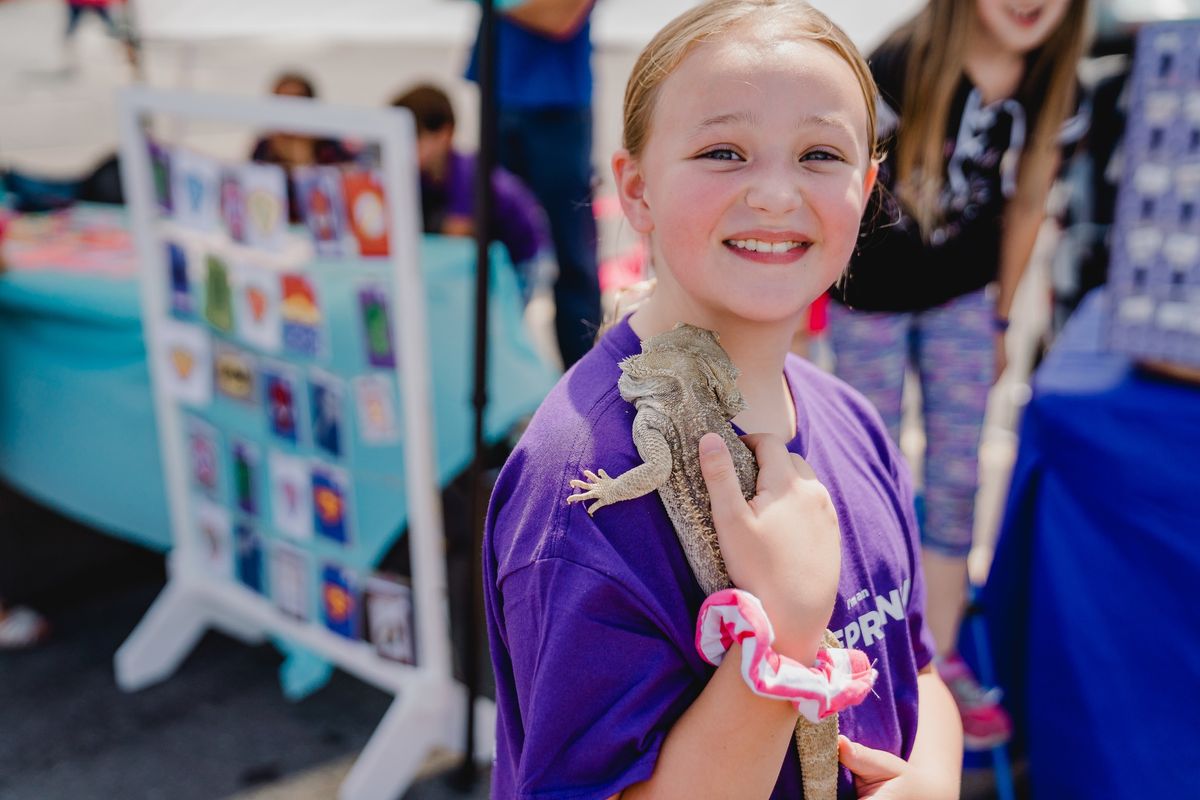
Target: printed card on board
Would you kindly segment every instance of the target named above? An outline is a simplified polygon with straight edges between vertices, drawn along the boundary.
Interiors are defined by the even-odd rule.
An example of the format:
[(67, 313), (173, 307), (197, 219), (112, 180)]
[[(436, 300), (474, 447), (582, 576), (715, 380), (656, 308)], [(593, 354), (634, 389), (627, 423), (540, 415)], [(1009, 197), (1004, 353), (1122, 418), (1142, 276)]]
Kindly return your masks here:
[(227, 579), (233, 576), (234, 555), (232, 541), (232, 524), (229, 512), (225, 507), (203, 497), (196, 496), (192, 498), (194, 513), (195, 534), (197, 538), (201, 564), (209, 574), (219, 578)]
[(314, 529), (319, 536), (342, 545), (348, 545), (351, 539), (348, 502), (349, 488), (348, 474), (343, 470), (321, 465), (313, 465), (311, 473), (312, 502)]
[(259, 449), (256, 444), (248, 440), (234, 439), (232, 449), (233, 480), (235, 504), (239, 510), (249, 515), (257, 515), (259, 507), (260, 465)]
[(397, 419), (394, 383), (390, 375), (360, 375), (353, 379), (359, 436), (366, 444), (377, 445), (393, 444), (400, 441), (400, 432)]
[(255, 400), (256, 380), (256, 361), (250, 354), (236, 347), (222, 343), (217, 343), (214, 355), (214, 370), (216, 386), (219, 393), (233, 400), (247, 404), (253, 404)]
[(311, 482), (308, 464), (305, 459), (271, 450), (268, 457), (268, 468), (270, 476), (272, 521), (274, 528), (287, 537), (300, 541), (311, 540), (313, 518), (311, 500)]
[(165, 245), (170, 301), (169, 308), (172, 313), (181, 317), (191, 317), (195, 312), (195, 305), (189, 272), (187, 253), (183, 246), (175, 242), (167, 241)]
[(346, 568), (338, 564), (328, 562), (322, 565), (321, 576), (321, 602), (322, 620), (327, 628), (337, 634), (350, 639), (357, 639), (358, 598), (355, 589), (354, 575)]
[(297, 414), (298, 396), (298, 370), (286, 364), (271, 362), (263, 366), (261, 373), (265, 408), (267, 414), (269, 431), (280, 439), (295, 445), (299, 439), (299, 418)]
[(240, 167), (240, 177), (245, 203), (247, 226), (247, 243), (256, 248), (272, 251), (281, 250), (285, 243), (286, 226), (288, 221), (287, 188), (286, 175), (282, 167), (272, 164), (250, 163)]
[(186, 431), (191, 478), (193, 485), (211, 499), (218, 499), (220, 492), (220, 477), (219, 434), (216, 428), (200, 419), (188, 418), (186, 422)]
[(309, 403), (312, 426), (312, 436), (314, 447), (335, 458), (342, 457), (342, 447), (344, 404), (344, 385), (342, 381), (329, 374), (314, 370), (309, 375), (310, 394)]
[(170, 173), (172, 185), (172, 212), (175, 220), (182, 226), (204, 232), (217, 230), (219, 221), (219, 191), (220, 165), (216, 160), (182, 148), (176, 148), (172, 151)]
[(168, 396), (178, 401), (194, 406), (205, 406), (212, 400), (212, 342), (209, 333), (201, 327), (164, 318), (160, 324), (159, 348), (160, 374), (165, 384), (164, 389)]
[(411, 587), (397, 578), (373, 576), (366, 581), (363, 594), (363, 603), (365, 611), (365, 629), (368, 639), (382, 657), (405, 664), (415, 664), (416, 660), (412, 597)]
[(281, 280), (283, 336), (284, 346), (288, 352), (310, 358), (316, 357), (320, 353), (322, 335), (321, 330), (322, 316), (317, 294), (314, 284), (308, 276), (298, 273), (282, 275)]
[(234, 169), (223, 169), (220, 176), (219, 203), (220, 215), (224, 231), (233, 242), (244, 243), (247, 239), (246, 201), (238, 171)]
[(388, 295), (384, 287), (377, 285), (366, 285), (357, 290), (367, 361), (371, 366), (385, 368), (395, 368), (395, 360), (388, 308)]
[(302, 215), (310, 233), (317, 253), (324, 256), (340, 256), (346, 253), (345, 240), (347, 233), (347, 221), (340, 168), (333, 166), (297, 167), (293, 172), (293, 179)]
[(310, 618), (311, 596), (310, 590), (311, 580), (311, 562), (307, 554), (299, 549), (281, 542), (277, 542), (272, 546), (270, 592), (277, 608), (286, 615), (298, 620), (305, 621)]
[(236, 551), (236, 574), (238, 581), (255, 592), (263, 593), (263, 541), (249, 521), (239, 519), (234, 526), (234, 539)]
[(351, 170), (344, 173), (343, 186), (351, 229), (358, 242), (360, 254), (364, 256), (384, 256), (388, 254), (388, 231), (387, 212), (382, 184), (377, 173), (365, 170)]
[(217, 330), (227, 333), (232, 332), (234, 323), (232, 292), (230, 281), (229, 268), (223, 257), (213, 253), (207, 253), (204, 260), (206, 271), (204, 317)]
[(233, 288), (233, 304), (237, 335), (245, 343), (267, 354), (278, 353), (282, 345), (282, 328), (280, 282), (279, 276), (270, 270), (244, 265), (236, 265), (231, 273)]

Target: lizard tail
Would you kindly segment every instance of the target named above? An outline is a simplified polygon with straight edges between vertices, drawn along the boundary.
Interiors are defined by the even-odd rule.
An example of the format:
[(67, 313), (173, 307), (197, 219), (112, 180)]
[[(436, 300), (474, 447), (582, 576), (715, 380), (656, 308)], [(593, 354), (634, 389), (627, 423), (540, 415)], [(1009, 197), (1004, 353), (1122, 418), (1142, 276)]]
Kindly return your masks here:
[(834, 714), (814, 724), (802, 716), (798, 721), (795, 733), (795, 740), (800, 760), (804, 800), (836, 800), (839, 768), (838, 751), (838, 716)]

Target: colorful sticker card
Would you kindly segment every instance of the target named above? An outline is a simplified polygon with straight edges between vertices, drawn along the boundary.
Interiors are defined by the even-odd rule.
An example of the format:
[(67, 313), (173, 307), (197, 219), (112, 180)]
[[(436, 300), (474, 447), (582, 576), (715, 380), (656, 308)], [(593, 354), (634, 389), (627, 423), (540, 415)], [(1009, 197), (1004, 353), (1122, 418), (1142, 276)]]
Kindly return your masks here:
[(222, 332), (228, 333), (232, 331), (234, 323), (232, 293), (228, 266), (224, 258), (214, 253), (208, 253), (205, 257), (206, 282), (204, 317), (213, 327)]
[(416, 652), (413, 617), (412, 591), (410, 586), (395, 579), (373, 576), (366, 581), (363, 593), (363, 603), (365, 611), (365, 629), (367, 637), (381, 656), (387, 659), (410, 665), (416, 663)]
[(187, 253), (183, 246), (175, 242), (166, 242), (165, 245), (168, 274), (168, 282), (170, 293), (170, 311), (174, 314), (181, 317), (191, 317), (195, 312), (195, 306), (189, 273)]
[(313, 445), (329, 456), (339, 458), (342, 454), (344, 407), (344, 383), (331, 375), (314, 370), (309, 375), (311, 425)]
[(277, 165), (253, 163), (243, 165), (240, 169), (240, 179), (245, 202), (247, 241), (253, 247), (268, 251), (280, 251), (285, 243), (286, 226), (288, 221), (287, 178), (283, 168)]
[(232, 169), (222, 170), (219, 186), (219, 205), (220, 215), (224, 230), (232, 241), (241, 243), (247, 240), (246, 203), (238, 172)]
[(293, 173), (294, 184), (302, 215), (311, 235), (317, 253), (323, 256), (339, 256), (346, 253), (344, 240), (347, 234), (347, 221), (340, 168), (333, 166), (298, 167)]
[(191, 478), (193, 485), (211, 499), (217, 499), (220, 491), (220, 474), (219, 435), (217, 429), (207, 423), (195, 418), (188, 418), (186, 428)]
[(359, 288), (358, 296), (367, 361), (371, 366), (385, 368), (395, 368), (395, 360), (388, 309), (388, 296), (383, 287), (376, 285), (369, 285)]
[(171, 155), (170, 174), (172, 189), (171, 209), (175, 219), (182, 226), (204, 232), (215, 231), (218, 227), (219, 215), (219, 184), (221, 168), (216, 160), (183, 148), (176, 148)]
[(315, 288), (310, 278), (300, 273), (284, 274), (281, 279), (283, 335), (284, 346), (286, 350), (297, 355), (313, 358), (319, 354), (321, 347), (321, 328), (322, 316)]
[(351, 230), (358, 242), (360, 254), (364, 256), (386, 256), (388, 252), (388, 228), (386, 204), (381, 182), (377, 173), (364, 170), (352, 170), (343, 174), (343, 186)]
[(274, 528), (282, 534), (297, 541), (305, 541), (312, 538), (312, 515), (310, 474), (307, 461), (303, 458), (271, 450), (268, 459), (268, 468), (270, 476), (272, 520)]
[(290, 366), (282, 363), (270, 363), (262, 368), (262, 384), (269, 429), (277, 438), (295, 445), (299, 439), (299, 417), (297, 411), (298, 370)]
[(236, 551), (236, 574), (238, 581), (248, 588), (259, 593), (263, 593), (263, 542), (249, 521), (241, 520), (234, 524), (234, 539)]
[(348, 485), (347, 474), (342, 470), (326, 466), (313, 466), (311, 472), (312, 501), (314, 529), (317, 535), (344, 546), (351, 543), (348, 506)]
[(233, 478), (235, 505), (242, 512), (249, 515), (257, 515), (259, 510), (259, 484), (260, 480), (259, 469), (260, 460), (258, 447), (251, 441), (235, 439), (233, 443), (232, 452)]
[(322, 620), (327, 628), (338, 635), (351, 639), (357, 639), (358, 600), (354, 586), (354, 575), (346, 568), (336, 563), (324, 563), (321, 572), (321, 604)]
[(311, 571), (310, 559), (306, 553), (298, 548), (277, 542), (272, 548), (270, 590), (277, 608), (286, 615), (301, 621), (307, 621), (311, 613), (310, 575)]
[(278, 353), (282, 346), (281, 289), (279, 276), (269, 270), (239, 264), (232, 272), (234, 317), (238, 337), (248, 345), (269, 354)]
[(212, 575), (219, 578), (232, 578), (234, 559), (232, 541), (232, 525), (230, 515), (226, 508), (203, 497), (194, 497), (195, 521), (195, 531), (202, 556), (201, 561), (205, 569)]
[(253, 404), (255, 400), (256, 378), (256, 363), (254, 358), (246, 352), (228, 344), (217, 343), (214, 355), (214, 372), (217, 391), (226, 397), (247, 404)]
[(358, 375), (353, 380), (359, 435), (365, 443), (373, 445), (385, 445), (400, 442), (400, 432), (396, 416), (396, 397), (392, 377), (382, 374)]
[(212, 396), (212, 341), (208, 332), (197, 326), (165, 319), (160, 324), (159, 349), (160, 369), (167, 395), (180, 402), (194, 406), (208, 405)]

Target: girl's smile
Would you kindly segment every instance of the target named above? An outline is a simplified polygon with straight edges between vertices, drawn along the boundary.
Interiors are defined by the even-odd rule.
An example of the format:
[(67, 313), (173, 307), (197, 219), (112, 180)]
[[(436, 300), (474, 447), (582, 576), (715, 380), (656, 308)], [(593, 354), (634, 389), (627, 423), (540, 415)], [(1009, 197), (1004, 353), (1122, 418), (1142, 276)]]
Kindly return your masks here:
[(760, 263), (777, 264), (785, 264), (797, 261), (805, 255), (812, 244), (811, 240), (802, 234), (790, 231), (777, 232), (757, 230), (737, 234), (722, 242), (738, 256)]

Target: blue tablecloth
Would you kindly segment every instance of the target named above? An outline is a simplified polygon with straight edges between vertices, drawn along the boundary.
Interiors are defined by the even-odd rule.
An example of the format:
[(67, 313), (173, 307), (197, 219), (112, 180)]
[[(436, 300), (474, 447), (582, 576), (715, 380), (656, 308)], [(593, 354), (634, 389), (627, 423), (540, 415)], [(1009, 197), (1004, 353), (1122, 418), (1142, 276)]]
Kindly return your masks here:
[[(135, 281), (51, 271), (12, 271), (0, 277), (0, 477), (33, 498), (101, 530), (161, 551), (170, 547), (170, 531)], [(426, 286), (439, 483), (445, 483), (470, 463), (472, 435), (472, 342), (475, 250), (470, 240), (426, 236), (420, 249)], [(493, 440), (505, 434), (520, 417), (534, 410), (557, 376), (535, 353), (523, 327), (517, 280), (497, 248), (492, 273), (488, 433)], [(388, 498), (390, 520), (358, 548), (357, 561), (370, 562), (388, 545), (405, 521), (404, 493), (399, 489)], [(331, 326), (357, 326), (350, 308), (331, 310)], [(401, 450), (388, 448), (399, 463)]]
[(1027, 749), (1034, 798), (1156, 798), (1194, 795), (1200, 783), (1200, 726), (1196, 719), (1200, 672), (1200, 387), (1155, 377), (1104, 349), (1104, 295), (1101, 289), (1086, 300), (1034, 377), (1033, 394), (1022, 423), (1020, 446), (995, 559), (984, 596), (998, 678)]

